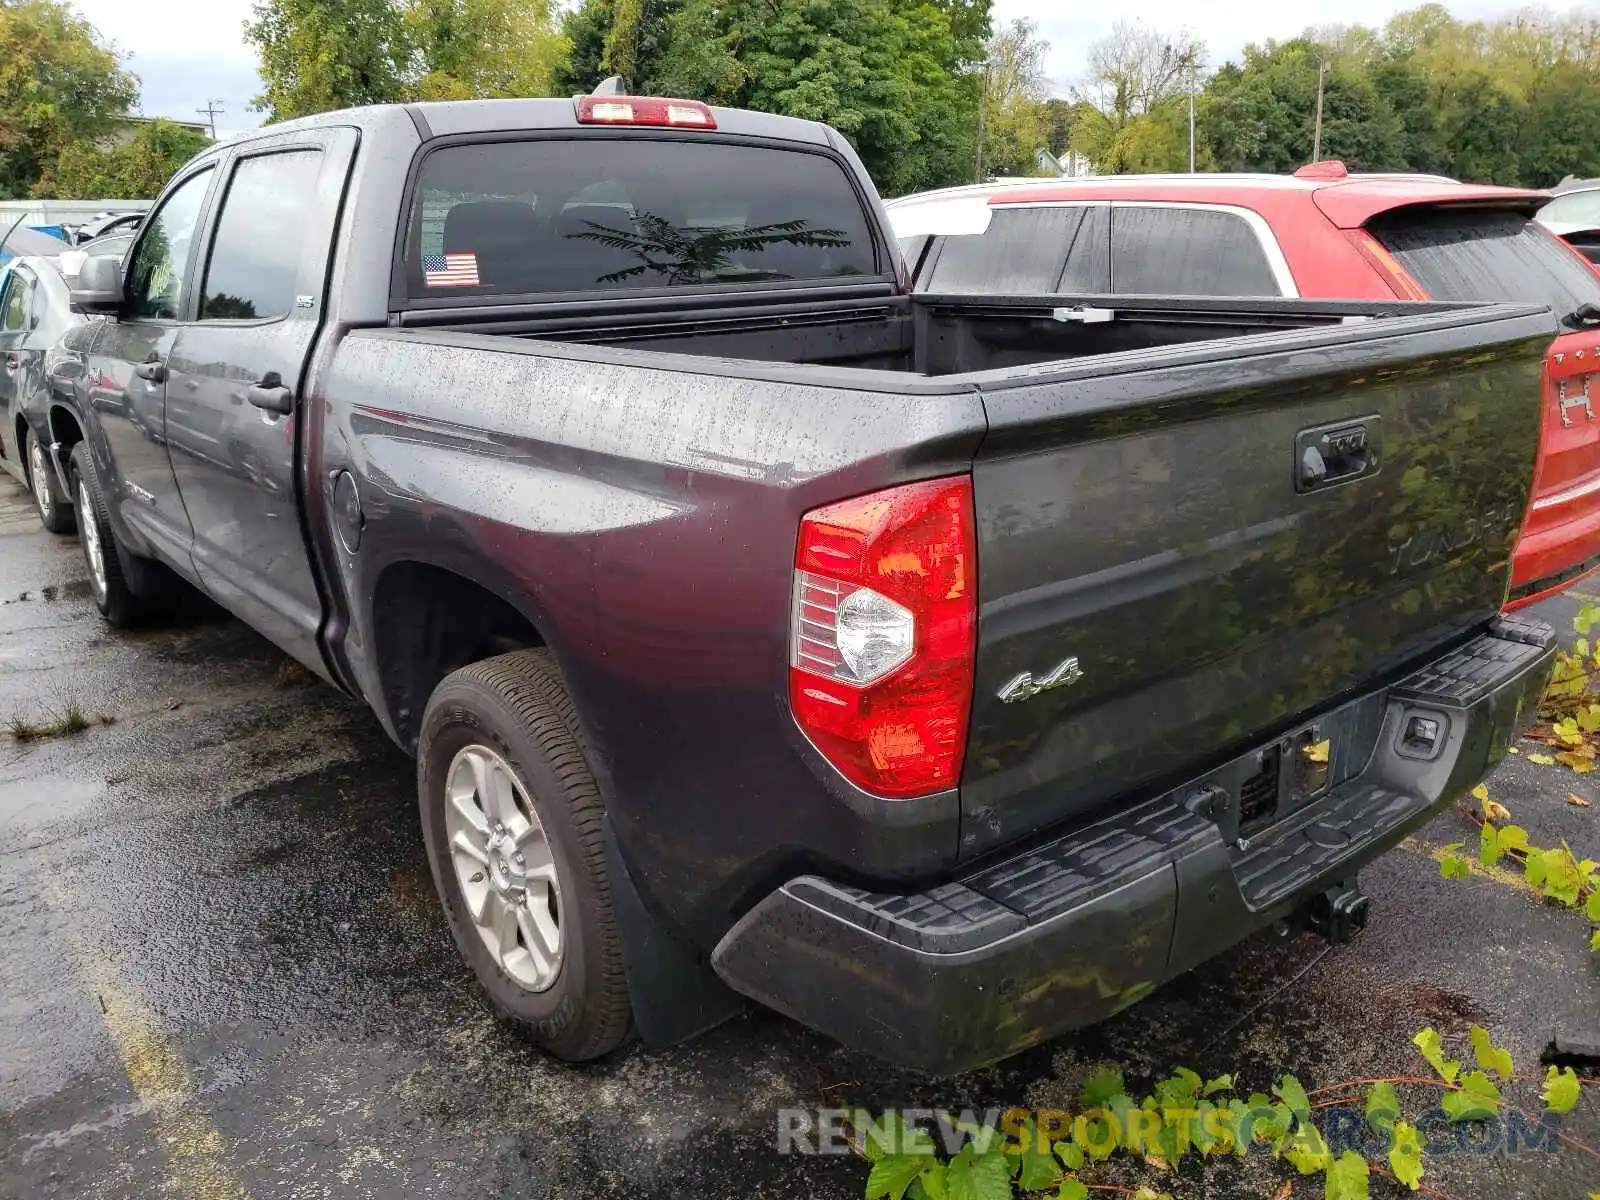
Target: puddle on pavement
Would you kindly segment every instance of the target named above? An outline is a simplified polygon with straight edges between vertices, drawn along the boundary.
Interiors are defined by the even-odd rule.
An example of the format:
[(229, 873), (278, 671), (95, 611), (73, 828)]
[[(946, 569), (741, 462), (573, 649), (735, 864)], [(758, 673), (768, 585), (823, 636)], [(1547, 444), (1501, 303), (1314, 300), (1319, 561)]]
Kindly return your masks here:
[(4, 605), (37, 601), (52, 602), (67, 600), (83, 600), (92, 597), (91, 584), (87, 579), (72, 581), (62, 585), (47, 585), (40, 588), (24, 591), (14, 598), (0, 602)]
[(0, 834), (32, 829), (44, 836), (46, 827), (57, 821), (78, 816), (101, 798), (107, 789), (107, 783), (101, 775), (72, 778), (53, 773), (47, 780), (32, 774), (19, 779), (0, 781)]

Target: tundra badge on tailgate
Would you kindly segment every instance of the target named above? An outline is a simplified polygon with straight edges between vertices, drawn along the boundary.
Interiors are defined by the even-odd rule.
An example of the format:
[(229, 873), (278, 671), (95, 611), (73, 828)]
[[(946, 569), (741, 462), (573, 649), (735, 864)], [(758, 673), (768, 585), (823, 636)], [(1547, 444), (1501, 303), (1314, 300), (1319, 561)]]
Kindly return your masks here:
[(1075, 683), (1084, 676), (1077, 657), (1073, 656), (1066, 659), (1040, 679), (1035, 680), (1031, 672), (1023, 672), (1006, 684), (997, 694), (1001, 701), (1008, 704), (1027, 700), (1043, 692)]

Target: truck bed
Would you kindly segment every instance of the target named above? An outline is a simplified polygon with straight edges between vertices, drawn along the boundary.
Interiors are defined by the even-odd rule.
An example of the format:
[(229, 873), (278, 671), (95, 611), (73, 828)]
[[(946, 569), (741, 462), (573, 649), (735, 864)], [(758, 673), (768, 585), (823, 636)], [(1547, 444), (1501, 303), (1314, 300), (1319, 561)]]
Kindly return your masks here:
[(779, 291), (721, 306), (699, 304), (687, 312), (681, 301), (656, 299), (604, 304), (605, 318), (597, 322), (593, 303), (566, 310), (549, 304), (521, 315), (500, 308), (474, 312), (457, 309), (406, 313), (401, 327), (765, 362), (838, 366), (940, 377), (1280, 331), (1317, 329), (1375, 319), (1448, 313), (1471, 306), (1455, 304), (1096, 296), (1005, 297), (869, 295), (807, 302)]

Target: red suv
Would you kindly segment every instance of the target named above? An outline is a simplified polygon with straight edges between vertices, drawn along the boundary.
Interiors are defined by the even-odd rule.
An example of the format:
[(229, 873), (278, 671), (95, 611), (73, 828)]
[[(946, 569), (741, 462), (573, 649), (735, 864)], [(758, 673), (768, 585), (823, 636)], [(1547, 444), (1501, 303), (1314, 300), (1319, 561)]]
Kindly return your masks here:
[(919, 291), (967, 294), (1184, 295), (1371, 300), (1526, 301), (1551, 306), (1562, 325), (1545, 362), (1542, 437), (1533, 495), (1515, 553), (1509, 607), (1520, 607), (1552, 594), (1600, 567), (1600, 382), (1600, 367), (1600, 276), (1579, 254), (1532, 220), (1548, 193), (1464, 184), (1439, 177), (1349, 174), (1340, 163), (1316, 163), (1291, 176), (1253, 175), (1117, 176), (1080, 179), (1008, 180), (917, 195), (890, 202), (889, 213)]

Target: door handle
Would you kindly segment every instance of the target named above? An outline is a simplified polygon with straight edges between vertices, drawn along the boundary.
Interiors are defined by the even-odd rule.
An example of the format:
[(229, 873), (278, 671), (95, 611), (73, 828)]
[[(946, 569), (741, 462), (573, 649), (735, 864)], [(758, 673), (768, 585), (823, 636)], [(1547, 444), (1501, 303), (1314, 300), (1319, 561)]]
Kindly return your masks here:
[(18, 369), (22, 366), (22, 357), (20, 353), (16, 352), (7, 352), (5, 358), (5, 367), (7, 371), (14, 371)]
[(247, 388), (247, 397), (251, 404), (265, 411), (281, 415), (287, 415), (293, 411), (293, 397), (290, 389), (282, 385), (268, 386), (264, 383), (259, 383)]
[(158, 360), (153, 359), (134, 365), (134, 372), (137, 377), (150, 383), (160, 383), (165, 381), (167, 377), (167, 370), (165, 364)]
[(1376, 472), (1379, 467), (1378, 445), (1382, 418), (1373, 416), (1303, 430), (1296, 436), (1296, 490), (1304, 493), (1363, 478)]

